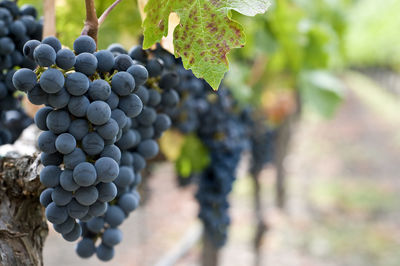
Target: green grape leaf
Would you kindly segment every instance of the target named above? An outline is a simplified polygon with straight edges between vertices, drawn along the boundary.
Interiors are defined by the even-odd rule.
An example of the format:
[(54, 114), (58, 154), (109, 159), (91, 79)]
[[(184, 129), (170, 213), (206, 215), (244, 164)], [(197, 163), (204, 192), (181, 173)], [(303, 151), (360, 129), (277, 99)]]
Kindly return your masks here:
[(270, 5), (269, 0), (149, 0), (144, 9), (146, 17), (143, 23), (144, 31), (144, 37), (143, 48), (148, 49), (163, 37), (168, 35), (168, 23), (170, 14), (174, 12), (179, 16), (180, 21), (174, 31), (173, 41), (174, 47), (174, 52), (176, 57), (182, 57), (183, 64), (186, 69), (191, 69), (198, 78), (203, 78), (216, 90), (229, 67), (227, 56), (231, 49), (236, 48), (243, 47), (245, 43), (245, 35), (242, 26), (237, 22), (231, 19), (231, 9), (248, 16), (253, 16), (260, 13), (264, 13)]
[(322, 70), (316, 70), (312, 71), (304, 71), (300, 73), (300, 77), (298, 86), (300, 91), (301, 99), (304, 105), (309, 107), (315, 111), (323, 117), (328, 118), (332, 118), (335, 112), (340, 105), (344, 98), (345, 91), (345, 87), (342, 81), (336, 77), (332, 73)]

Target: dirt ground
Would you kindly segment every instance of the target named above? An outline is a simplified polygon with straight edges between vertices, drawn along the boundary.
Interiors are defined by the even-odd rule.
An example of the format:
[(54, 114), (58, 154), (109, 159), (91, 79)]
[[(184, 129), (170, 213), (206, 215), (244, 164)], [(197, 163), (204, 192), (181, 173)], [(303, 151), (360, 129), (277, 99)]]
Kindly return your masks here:
[[(400, 163), (400, 99), (358, 74), (350, 73), (342, 78), (349, 87), (346, 100), (336, 116), (331, 120), (323, 120), (306, 111), (294, 134), (290, 153), (285, 164), (288, 171), (288, 203), (285, 212), (274, 208), (274, 170), (268, 167), (263, 173), (262, 182), (265, 217), (270, 227), (262, 248), (262, 266), (400, 266)], [(173, 168), (170, 164), (158, 165), (149, 181), (150, 199), (123, 224), (124, 240), (116, 249), (116, 258), (106, 265), (146, 266), (154, 265), (186, 235), (197, 226), (197, 205), (193, 197), (195, 187), (180, 189), (176, 186)], [(254, 223), (251, 183), (242, 166), (231, 200), (232, 204), (231, 212), (233, 220), (228, 244), (221, 252), (221, 266), (244, 266), (253, 265), (254, 257), (252, 246)], [(105, 265), (96, 259), (83, 260), (74, 255), (74, 243), (68, 243), (52, 231), (45, 244), (44, 257), (45, 265), (69, 266), (76, 265)], [(174, 265), (181, 266), (198, 266), (201, 247), (199, 242)]]

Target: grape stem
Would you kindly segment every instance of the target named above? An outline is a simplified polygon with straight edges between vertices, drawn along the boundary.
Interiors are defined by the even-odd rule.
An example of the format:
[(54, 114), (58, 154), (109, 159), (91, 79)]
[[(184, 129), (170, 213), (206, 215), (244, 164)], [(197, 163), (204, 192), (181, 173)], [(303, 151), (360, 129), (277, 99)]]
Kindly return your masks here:
[(97, 38), (99, 26), (101, 25), (109, 14), (122, 0), (117, 0), (105, 10), (98, 20), (97, 16), (94, 1), (95, 0), (85, 0), (86, 12), (86, 18), (83, 29), (81, 35), (87, 35), (93, 38), (97, 45)]
[(101, 24), (102, 26), (102, 24), (111, 11), (123, 0), (117, 0), (107, 8), (103, 13), (98, 20), (99, 27)]
[(86, 12), (86, 18), (83, 29), (81, 35), (87, 35), (93, 38), (97, 45), (97, 37), (98, 29), (99, 25), (95, 7), (94, 0), (85, 0)]

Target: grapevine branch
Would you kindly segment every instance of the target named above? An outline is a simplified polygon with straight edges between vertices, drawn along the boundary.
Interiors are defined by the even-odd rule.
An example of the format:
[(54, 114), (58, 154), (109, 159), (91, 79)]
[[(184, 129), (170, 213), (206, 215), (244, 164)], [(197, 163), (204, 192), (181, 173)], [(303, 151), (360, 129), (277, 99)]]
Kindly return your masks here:
[(101, 24), (102, 26), (102, 24), (111, 11), (123, 0), (117, 0), (105, 10), (98, 20), (99, 27)]
[(43, 265), (43, 260), (42, 253), (44, 241), (48, 232), (47, 224), (44, 215), (44, 208), (40, 206), (39, 199), (39, 195), (42, 188), (41, 184), (39, 180), (40, 161), (36, 154), (32, 156), (12, 157), (0, 157), (0, 240), (0, 261), (1, 265)]
[(95, 8), (94, 0), (85, 0), (86, 12), (86, 19), (84, 25), (81, 35), (87, 35), (93, 38), (97, 45), (97, 36), (99, 24)]
[(202, 258), (202, 266), (216, 266), (219, 264), (218, 261), (220, 252), (220, 249), (215, 246), (210, 237), (204, 230), (203, 232), (203, 239)]
[(254, 265), (258, 266), (262, 264), (261, 248), (263, 241), (264, 236), (266, 232), (267, 232), (269, 228), (267, 223), (264, 219), (263, 209), (261, 196), (262, 196), (261, 192), (260, 175), (260, 171), (258, 171), (252, 175), (254, 194), (254, 202), (255, 216), (257, 224), (256, 233), (255, 231), (254, 239), (255, 261)]
[(104, 11), (100, 18), (97, 17), (94, 1), (95, 0), (85, 0), (86, 12), (86, 19), (84, 25), (81, 35), (87, 35), (93, 38), (97, 45), (97, 38), (99, 26), (101, 25), (109, 14), (122, 0), (117, 0)]

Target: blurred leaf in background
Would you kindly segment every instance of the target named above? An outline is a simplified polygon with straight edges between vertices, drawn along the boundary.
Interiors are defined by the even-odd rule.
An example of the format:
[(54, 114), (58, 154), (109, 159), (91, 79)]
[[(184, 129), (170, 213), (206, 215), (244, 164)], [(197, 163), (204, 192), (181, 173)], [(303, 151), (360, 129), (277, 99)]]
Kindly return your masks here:
[[(332, 71), (342, 68), (345, 64), (346, 55), (344, 41), (347, 26), (346, 7), (350, 4), (350, 0), (280, 0), (274, 2), (269, 12), (252, 20), (243, 17), (235, 13), (235, 18), (245, 25), (248, 33), (246, 47), (239, 51), (235, 51), (234, 56), (235, 60), (231, 72), (227, 77), (227, 82), (231, 87), (236, 98), (240, 101), (247, 101), (257, 106), (263, 105), (262, 109), (271, 109), (268, 103), (264, 100), (265, 90), (274, 90), (267, 94), (269, 99), (279, 99), (275, 101), (282, 104), (287, 103), (291, 105), (286, 108), (280, 107), (279, 113), (291, 114), (285, 111), (293, 109), (293, 101), (287, 99), (291, 93), (295, 98), (297, 94), (288, 92), (290, 91), (308, 94), (304, 97), (300, 97), (304, 105), (312, 104), (312, 109), (316, 110), (326, 117), (330, 116), (342, 97), (325, 97), (326, 93), (320, 94), (321, 90), (315, 88), (330, 88), (340, 83), (330, 83), (331, 79), (324, 79), (320, 80), (328, 82), (325, 87), (320, 84), (316, 87), (312, 82), (304, 82), (304, 76), (317, 70)], [(308, 93), (315, 91), (318, 95), (311, 102)], [(277, 82), (277, 79), (284, 79), (284, 82)], [(305, 86), (312, 86), (306, 90)], [(275, 93), (276, 97), (271, 95)]]
[(301, 74), (299, 85), (300, 94), (302, 101), (306, 106), (311, 108), (319, 114), (326, 118), (332, 118), (336, 110), (342, 101), (344, 97), (344, 93), (345, 91), (343, 83), (337, 78), (329, 72), (321, 70), (322, 71), (312, 71), (306, 72), (306, 71)]
[(209, 155), (207, 149), (199, 138), (195, 135), (191, 134), (191, 135), (186, 136), (183, 144), (181, 148), (180, 154), (176, 161), (175, 167), (179, 176), (185, 177), (189, 177), (191, 174), (198, 173), (202, 172), (208, 165), (210, 161)]

